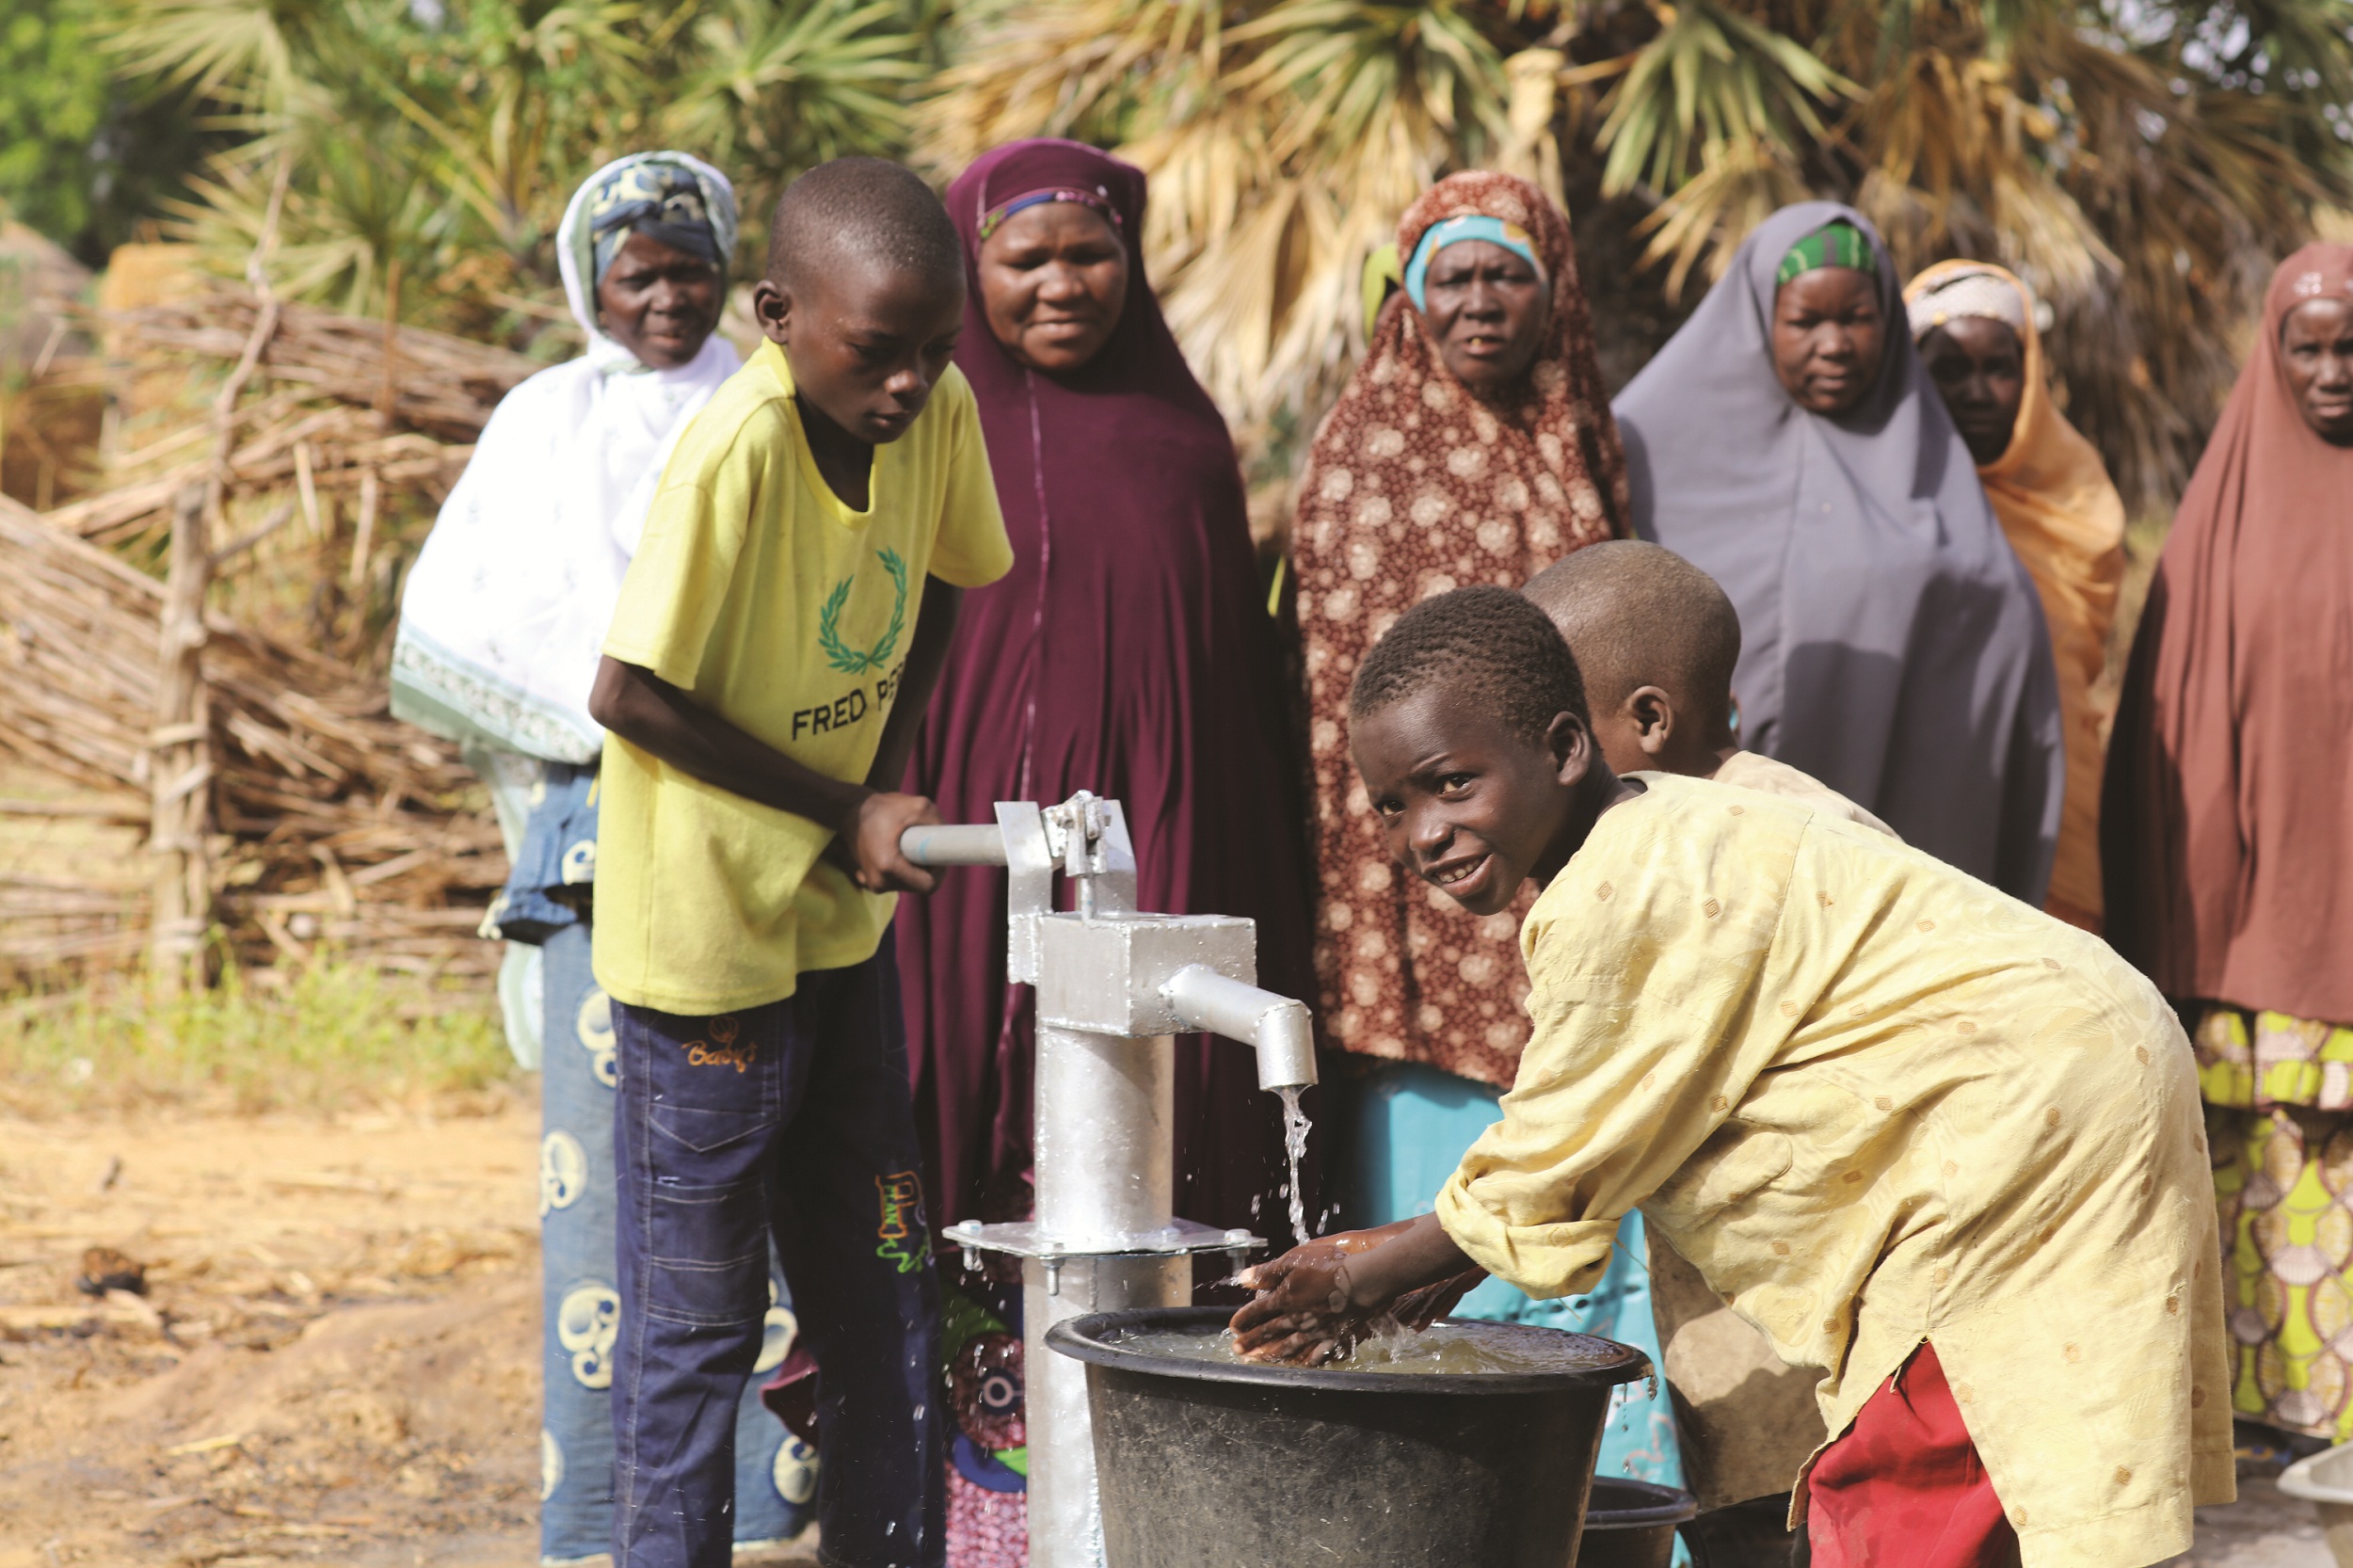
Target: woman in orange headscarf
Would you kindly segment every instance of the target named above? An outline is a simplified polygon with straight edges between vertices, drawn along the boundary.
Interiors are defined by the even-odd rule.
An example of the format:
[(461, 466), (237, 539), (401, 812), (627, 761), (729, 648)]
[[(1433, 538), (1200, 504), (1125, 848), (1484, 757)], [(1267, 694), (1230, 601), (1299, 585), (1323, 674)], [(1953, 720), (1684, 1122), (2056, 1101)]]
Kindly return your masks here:
[(1941, 262), (1916, 277), (1905, 291), (1914, 340), (1973, 459), (2004, 534), (2035, 582), (2048, 625), (2057, 672), (2066, 758), (2065, 800), (2045, 909), (2095, 934), (2103, 928), (2103, 898), (2099, 851), (2099, 803), (2113, 699), (2098, 688), (2123, 570), (2124, 507), (2096, 449), (2063, 417), (2051, 395), (2033, 297), (2023, 281), (1999, 266), (1970, 261)]

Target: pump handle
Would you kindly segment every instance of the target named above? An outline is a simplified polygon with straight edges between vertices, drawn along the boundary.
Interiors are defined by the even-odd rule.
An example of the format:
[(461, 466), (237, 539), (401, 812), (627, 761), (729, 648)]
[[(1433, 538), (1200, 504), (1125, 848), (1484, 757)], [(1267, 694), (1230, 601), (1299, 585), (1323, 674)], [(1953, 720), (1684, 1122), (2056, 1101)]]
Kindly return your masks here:
[(904, 857), (917, 865), (935, 868), (959, 866), (1006, 866), (1007, 856), (1002, 830), (994, 824), (925, 824), (905, 829), (899, 845)]

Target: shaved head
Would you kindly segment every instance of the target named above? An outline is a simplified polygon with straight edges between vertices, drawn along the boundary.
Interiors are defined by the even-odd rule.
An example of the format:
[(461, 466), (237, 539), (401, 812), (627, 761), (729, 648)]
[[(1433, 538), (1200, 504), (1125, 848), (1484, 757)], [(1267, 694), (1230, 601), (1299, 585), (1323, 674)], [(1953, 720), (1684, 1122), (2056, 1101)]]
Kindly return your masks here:
[(1678, 709), (1710, 728), (1730, 722), (1731, 680), (1740, 649), (1741, 629), (1732, 602), (1710, 576), (1677, 554), (1655, 543), (1606, 541), (1578, 550), (1532, 577), (1522, 592), (1548, 616), (1572, 649), (1595, 715), (1615, 712), (1636, 689), (1650, 684), (1666, 692)]
[(1543, 745), (1555, 716), (1566, 712), (1584, 721), (1590, 716), (1577, 665), (1558, 632), (1519, 594), (1483, 584), (1425, 598), (1399, 617), (1362, 661), (1352, 682), (1349, 704), (1352, 720), (1360, 719), (1434, 684), (1442, 684), (1463, 708), (1487, 711), (1509, 731), (1532, 745)]
[(879, 268), (962, 292), (965, 273), (961, 241), (938, 197), (918, 176), (898, 164), (872, 157), (844, 157), (816, 167), (796, 179), (778, 200), (771, 221), (766, 278), (790, 292), (847, 271)]

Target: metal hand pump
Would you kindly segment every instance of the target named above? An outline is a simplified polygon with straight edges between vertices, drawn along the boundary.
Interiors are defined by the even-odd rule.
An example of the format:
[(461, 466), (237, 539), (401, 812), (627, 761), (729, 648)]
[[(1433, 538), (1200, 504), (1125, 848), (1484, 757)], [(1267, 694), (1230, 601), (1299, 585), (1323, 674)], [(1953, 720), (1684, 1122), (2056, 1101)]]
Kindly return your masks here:
[[(1058, 807), (1000, 802), (997, 825), (920, 825), (902, 835), (906, 858), (923, 866), (1004, 865), (1009, 870), (1008, 980), (1037, 987), (1033, 1219), (1011, 1224), (957, 1224), (946, 1235), (968, 1253), (1001, 1251), (1023, 1258), (1030, 1551), (1032, 1568), (1099, 1568), (1104, 1557), (1083, 1366), (1046, 1349), (1045, 1332), (1061, 1318), (1136, 1307), (1187, 1304), (1191, 1296), (1193, 1253), (1226, 1252), (1237, 1266), (1265, 1240), (1247, 1230), (1216, 1230), (1173, 1215), (1174, 1034), (1213, 1032), (1256, 1047), (1262, 1090), (1303, 1089), (1318, 1080), (1306, 1005), (1256, 986), (1254, 921), (1228, 916), (1176, 916), (1135, 911), (1135, 862), (1120, 805), (1082, 792)], [(1075, 884), (1075, 911), (1053, 909), (1053, 877), (1058, 871)]]

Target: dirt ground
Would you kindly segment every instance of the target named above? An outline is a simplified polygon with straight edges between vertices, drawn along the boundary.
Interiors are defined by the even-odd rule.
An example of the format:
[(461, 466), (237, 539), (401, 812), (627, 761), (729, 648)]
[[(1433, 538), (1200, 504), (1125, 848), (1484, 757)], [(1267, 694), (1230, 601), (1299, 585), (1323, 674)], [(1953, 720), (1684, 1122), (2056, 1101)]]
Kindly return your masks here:
[(2163, 1568), (2332, 1568), (2334, 1561), (2313, 1504), (2283, 1496), (2268, 1479), (2241, 1480), (2239, 1500), (2230, 1507), (2200, 1510), (2197, 1549)]
[[(261, 1568), (311, 1561), (358, 1568), (527, 1568), (536, 1561), (537, 1356), (536, 1111), (509, 1097), (465, 1118), (375, 1114), (342, 1117), (0, 1120), (0, 1567)], [(2191, 1568), (2328, 1568), (2331, 1560), (2312, 1509), (2255, 1481), (2234, 1507), (2204, 1511)], [(75, 1286), (101, 1246), (144, 1267), (146, 1291), (92, 1298)]]
[[(536, 1561), (537, 1356), (536, 1113), (511, 1102), (492, 1114), (446, 1121), (376, 1114), (334, 1120), (0, 1121), (0, 1568), (167, 1564), (226, 1568), (305, 1560), (370, 1568), (521, 1568)], [(108, 1247), (145, 1266), (146, 1291), (92, 1298), (75, 1288), (91, 1247)]]

